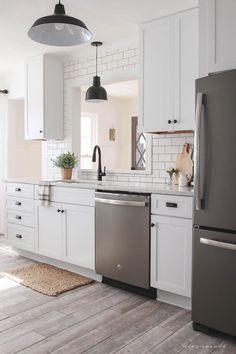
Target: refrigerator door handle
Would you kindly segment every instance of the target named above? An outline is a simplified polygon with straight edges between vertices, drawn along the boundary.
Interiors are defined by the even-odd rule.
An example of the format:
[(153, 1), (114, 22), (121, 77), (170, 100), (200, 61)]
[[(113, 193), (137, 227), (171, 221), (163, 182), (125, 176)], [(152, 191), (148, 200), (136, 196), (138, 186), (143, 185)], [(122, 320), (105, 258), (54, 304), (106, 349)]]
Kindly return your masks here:
[(210, 246), (226, 249), (231, 250), (235, 250), (236, 252), (236, 244), (229, 243), (225, 242), (218, 241), (204, 238), (200, 238), (200, 243)]
[(202, 112), (203, 98), (203, 94), (204, 93), (200, 92), (197, 94), (196, 111), (196, 120), (195, 122), (196, 126), (194, 144), (195, 148), (194, 161), (194, 174), (195, 192), (195, 196), (196, 210), (200, 210), (202, 209), (201, 204), (201, 197), (200, 176), (200, 141), (201, 121)]

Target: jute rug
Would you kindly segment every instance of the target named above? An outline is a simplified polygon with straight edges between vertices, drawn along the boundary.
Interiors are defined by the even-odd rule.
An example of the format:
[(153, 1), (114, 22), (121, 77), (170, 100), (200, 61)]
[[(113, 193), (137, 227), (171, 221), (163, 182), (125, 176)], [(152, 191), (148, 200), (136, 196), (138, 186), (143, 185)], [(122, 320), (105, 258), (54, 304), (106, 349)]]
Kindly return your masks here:
[(79, 287), (89, 284), (93, 282), (93, 280), (77, 274), (47, 264), (41, 263), (37, 263), (28, 265), (8, 270), (2, 274), (12, 280), (23, 285), (43, 294), (51, 296), (56, 296), (62, 293), (73, 289)]

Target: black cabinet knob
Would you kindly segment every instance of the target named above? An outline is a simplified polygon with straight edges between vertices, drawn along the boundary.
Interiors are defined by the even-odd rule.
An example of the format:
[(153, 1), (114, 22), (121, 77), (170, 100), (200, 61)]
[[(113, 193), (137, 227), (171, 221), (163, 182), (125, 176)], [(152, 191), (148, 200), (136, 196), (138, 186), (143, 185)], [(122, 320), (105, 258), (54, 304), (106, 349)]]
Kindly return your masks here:
[(173, 123), (176, 124), (177, 122), (176, 118), (175, 120), (174, 118)]
[(155, 227), (155, 223), (151, 223), (151, 227)]
[(168, 120), (168, 124), (171, 124), (173, 122), (170, 120)]
[(43, 130), (39, 130), (39, 133), (43, 133)]
[(18, 234), (16, 234), (16, 238), (21, 239), (22, 239), (22, 235)]
[(61, 213), (64, 213), (66, 211), (62, 210), (61, 209)]
[(21, 190), (21, 188), (15, 188), (15, 191), (20, 192)]
[(21, 216), (17, 215), (14, 217), (19, 220), (23, 219), (22, 218)]
[(15, 204), (15, 205), (20, 206), (21, 206), (21, 202), (16, 201)]
[(62, 211), (59, 209), (57, 209), (58, 214), (60, 212)]

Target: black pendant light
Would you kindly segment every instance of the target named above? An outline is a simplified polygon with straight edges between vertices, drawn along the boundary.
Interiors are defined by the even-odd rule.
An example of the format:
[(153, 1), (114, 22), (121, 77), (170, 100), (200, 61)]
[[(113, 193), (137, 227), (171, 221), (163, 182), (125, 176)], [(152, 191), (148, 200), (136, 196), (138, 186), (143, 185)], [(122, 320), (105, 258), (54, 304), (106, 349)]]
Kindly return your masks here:
[(28, 36), (33, 40), (40, 43), (55, 46), (71, 46), (85, 43), (91, 39), (92, 35), (84, 23), (80, 20), (76, 18), (66, 15), (64, 6), (61, 2), (61, 0), (59, 0), (59, 3), (55, 5), (54, 14), (40, 18), (34, 22), (33, 26), (28, 30)]
[(97, 47), (102, 45), (102, 42), (99, 42), (95, 41), (97, 42), (92, 42), (91, 45), (96, 47), (96, 76), (93, 77), (93, 86), (89, 87), (86, 93), (85, 101), (97, 103), (107, 101), (107, 93), (105, 89), (101, 86), (100, 78), (101, 77), (97, 76)]

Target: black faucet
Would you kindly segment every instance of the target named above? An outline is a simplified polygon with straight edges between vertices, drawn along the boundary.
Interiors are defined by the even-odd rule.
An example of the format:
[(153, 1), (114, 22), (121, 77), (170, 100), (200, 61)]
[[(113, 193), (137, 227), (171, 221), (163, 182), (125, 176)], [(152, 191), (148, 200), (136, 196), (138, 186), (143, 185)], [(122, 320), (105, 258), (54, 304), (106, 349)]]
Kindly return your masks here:
[(95, 145), (93, 151), (92, 162), (96, 162), (96, 151), (98, 151), (98, 170), (97, 177), (98, 181), (102, 181), (102, 177), (105, 176), (106, 176), (106, 167), (104, 167), (104, 172), (102, 172), (101, 163), (101, 150), (99, 146), (97, 145)]

